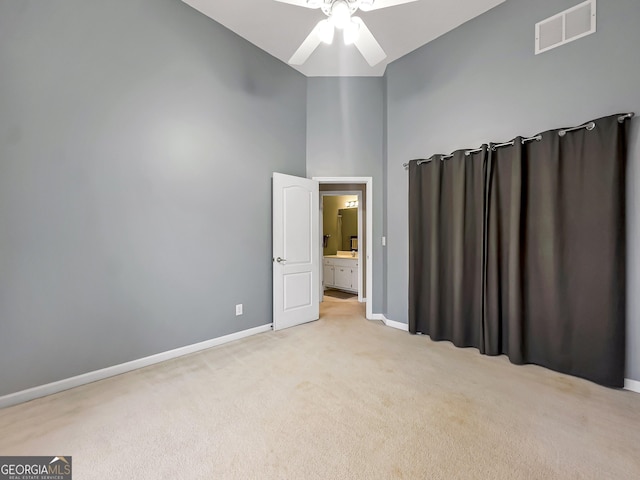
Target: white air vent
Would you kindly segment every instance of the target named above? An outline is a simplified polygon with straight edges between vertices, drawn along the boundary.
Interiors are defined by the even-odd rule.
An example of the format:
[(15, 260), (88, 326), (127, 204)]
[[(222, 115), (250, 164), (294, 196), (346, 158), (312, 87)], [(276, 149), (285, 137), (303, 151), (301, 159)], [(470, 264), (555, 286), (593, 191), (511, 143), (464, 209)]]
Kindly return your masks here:
[(536, 55), (594, 33), (596, 30), (596, 0), (588, 0), (582, 3), (538, 23), (536, 25), (535, 51)]

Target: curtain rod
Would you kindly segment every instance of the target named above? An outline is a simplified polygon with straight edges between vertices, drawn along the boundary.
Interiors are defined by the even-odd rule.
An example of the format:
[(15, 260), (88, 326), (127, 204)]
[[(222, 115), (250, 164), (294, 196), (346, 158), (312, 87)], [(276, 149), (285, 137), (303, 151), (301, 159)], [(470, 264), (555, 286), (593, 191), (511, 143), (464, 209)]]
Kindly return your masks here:
[(560, 137), (564, 137), (568, 132), (576, 131), (584, 128), (585, 129), (589, 131), (593, 130), (596, 127), (595, 122), (588, 122), (588, 123), (578, 126), (570, 128), (564, 129), (559, 130), (558, 134)]
[[(595, 122), (592, 121), (575, 127), (558, 130), (559, 136), (564, 137), (567, 133), (585, 128), (590, 131), (596, 127)], [(507, 146), (512, 146), (515, 144), (515, 140), (503, 143), (493, 144), (489, 144), (490, 148), (495, 151), (496, 148)], [(629, 113), (623, 114), (618, 117), (618, 122), (622, 123), (627, 119), (632, 119), (635, 115), (634, 111)], [(522, 144), (531, 141), (542, 141), (542, 134), (531, 137), (522, 139)], [(468, 156), (472, 154), (482, 152), (483, 147), (465, 151), (465, 156)], [(416, 162), (418, 166), (424, 163), (428, 163), (432, 161), (433, 157), (426, 160), (420, 160)], [(441, 156), (440, 160), (445, 160), (453, 157), (453, 154)], [(404, 169), (408, 168), (409, 164), (408, 162), (403, 164)]]
[(623, 123), (626, 119), (630, 119), (634, 117), (635, 115), (635, 113), (634, 112), (630, 112), (622, 115), (618, 117), (618, 121), (619, 123)]
[[(567, 133), (585, 128), (586, 130), (590, 131), (594, 129), (596, 125), (595, 122), (591, 121), (582, 125), (570, 128), (562, 129), (558, 132), (559, 136), (564, 137)], [(623, 123), (627, 119), (633, 118), (635, 115), (634, 111), (629, 113), (623, 114), (618, 117), (618, 123)]]
[[(515, 141), (516, 140), (500, 144), (494, 144), (490, 146), (494, 150), (497, 148), (509, 145), (513, 146)], [(542, 139), (542, 135), (538, 135), (536, 136), (522, 139), (523, 144), (529, 141), (535, 140), (539, 141)], [(477, 149), (469, 150), (465, 151), (465, 156), (468, 156), (472, 154), (481, 152), (484, 149), (481, 147)], [(418, 160), (417, 163), (418, 166), (422, 164), (431, 162), (433, 159), (433, 157), (425, 160)], [(442, 155), (440, 158), (441, 161), (446, 160), (453, 157), (453, 153), (448, 155)], [(407, 168), (409, 165), (409, 163), (404, 163), (402, 167)]]

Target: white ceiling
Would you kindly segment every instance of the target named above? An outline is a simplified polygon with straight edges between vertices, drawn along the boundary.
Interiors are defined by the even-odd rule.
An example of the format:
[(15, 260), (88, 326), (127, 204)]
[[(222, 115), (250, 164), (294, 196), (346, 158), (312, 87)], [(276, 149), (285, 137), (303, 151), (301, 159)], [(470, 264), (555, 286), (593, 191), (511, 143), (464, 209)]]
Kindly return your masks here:
[[(382, 76), (388, 64), (501, 3), (506, 0), (418, 0), (412, 3), (368, 12), (360, 11), (356, 14), (362, 18), (387, 54), (387, 58), (374, 67), (370, 67), (353, 45), (345, 46), (336, 38), (332, 45), (321, 44), (303, 66), (291, 66), (308, 77), (323, 76)], [(182, 0), (193, 7), (265, 51), (286, 63), (318, 22), (327, 17), (318, 9), (310, 9), (270, 0)]]

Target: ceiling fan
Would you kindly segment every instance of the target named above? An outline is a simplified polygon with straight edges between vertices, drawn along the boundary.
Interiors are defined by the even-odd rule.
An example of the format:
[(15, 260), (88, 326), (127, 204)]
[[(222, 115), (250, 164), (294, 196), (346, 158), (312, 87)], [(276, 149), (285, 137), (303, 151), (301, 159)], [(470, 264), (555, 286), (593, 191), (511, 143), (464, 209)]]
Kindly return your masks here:
[(386, 58), (386, 54), (361, 18), (353, 15), (358, 9), (365, 12), (412, 2), (418, 0), (275, 0), (280, 2), (313, 9), (320, 9), (328, 18), (321, 20), (310, 33), (290, 59), (289, 63), (293, 65), (303, 65), (321, 43), (332, 44), (336, 29), (343, 30), (344, 45), (354, 44), (371, 67)]

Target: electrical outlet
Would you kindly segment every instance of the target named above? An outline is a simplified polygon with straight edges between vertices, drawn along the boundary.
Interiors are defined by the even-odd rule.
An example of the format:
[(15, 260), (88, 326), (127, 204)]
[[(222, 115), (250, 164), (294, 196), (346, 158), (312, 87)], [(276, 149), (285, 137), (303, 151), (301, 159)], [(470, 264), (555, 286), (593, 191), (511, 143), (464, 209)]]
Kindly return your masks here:
[(384, 235), (382, 238), (382, 246), (386, 246), (386, 238)]
[(235, 308), (236, 308), (236, 316), (242, 315), (243, 313), (243, 304), (237, 304)]

